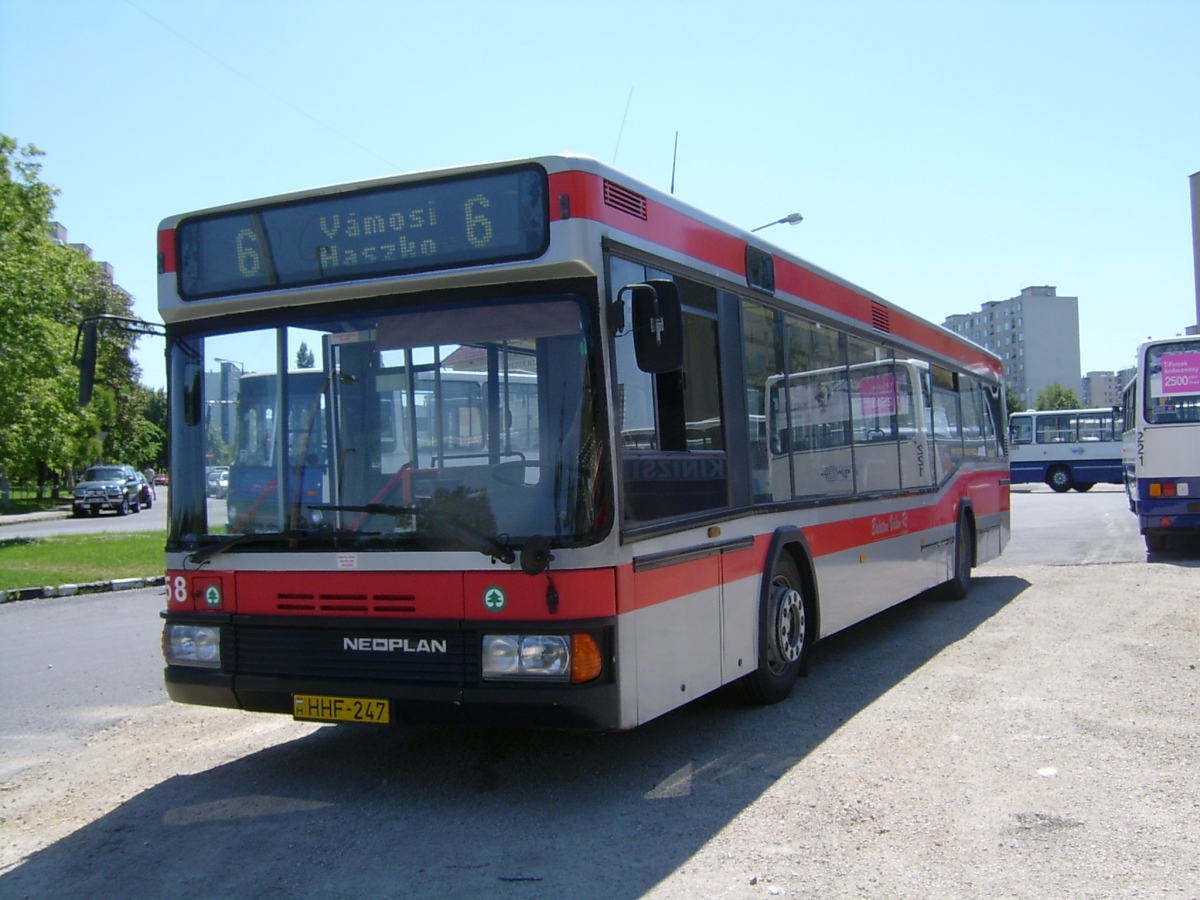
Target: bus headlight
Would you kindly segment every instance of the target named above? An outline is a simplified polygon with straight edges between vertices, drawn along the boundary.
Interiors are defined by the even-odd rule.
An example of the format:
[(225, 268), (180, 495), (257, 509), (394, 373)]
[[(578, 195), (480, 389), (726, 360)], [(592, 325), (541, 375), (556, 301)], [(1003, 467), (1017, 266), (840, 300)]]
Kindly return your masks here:
[(568, 681), (570, 674), (570, 652), (569, 637), (561, 635), (484, 635), (482, 649), (483, 677), (488, 680), (519, 679), (530, 678), (553, 681)]
[(220, 626), (208, 626), (168, 624), (164, 626), (163, 651), (167, 664), (216, 668), (220, 667)]
[(482, 645), (482, 672), (485, 680), (531, 680), (578, 683), (592, 680), (600, 675), (603, 667), (599, 645), (590, 634), (570, 635), (484, 635)]

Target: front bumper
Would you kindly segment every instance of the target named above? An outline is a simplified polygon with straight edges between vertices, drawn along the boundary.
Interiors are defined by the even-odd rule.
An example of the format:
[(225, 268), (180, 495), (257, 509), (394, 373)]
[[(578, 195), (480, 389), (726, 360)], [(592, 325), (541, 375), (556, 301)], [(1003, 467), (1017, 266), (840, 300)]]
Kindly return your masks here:
[[(484, 681), (480, 675), (482, 634), (496, 631), (495, 623), (379, 623), (356, 620), (268, 619), (264, 617), (208, 615), (162, 615), (166, 623), (221, 625), (221, 669), (168, 664), (163, 673), (168, 696), (176, 702), (292, 715), (294, 694), (389, 699), (393, 724), (438, 723), (562, 729), (613, 730), (621, 728), (618, 687), (613, 677), (614, 622), (575, 622), (505, 623), (504, 631), (586, 631), (599, 639), (606, 660), (601, 677), (583, 685)], [(341, 648), (344, 636), (363, 634), (414, 643), (435, 633), (446, 642), (447, 652), (443, 657), (402, 658), (401, 654), (345, 653)]]

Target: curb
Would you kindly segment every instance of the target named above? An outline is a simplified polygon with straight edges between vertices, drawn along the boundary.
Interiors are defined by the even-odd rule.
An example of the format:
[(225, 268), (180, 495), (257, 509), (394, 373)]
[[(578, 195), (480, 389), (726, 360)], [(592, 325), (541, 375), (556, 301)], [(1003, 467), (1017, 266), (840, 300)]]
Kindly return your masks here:
[(69, 509), (55, 509), (29, 513), (7, 514), (0, 515), (0, 528), (9, 525), (27, 524), (37, 522), (70, 518), (72, 514)]
[(44, 599), (89, 594), (141, 589), (146, 587), (163, 586), (165, 582), (165, 575), (160, 575), (144, 578), (134, 578), (118, 579), (80, 584), (67, 584), (56, 586), (32, 587), (20, 589), (0, 590), (0, 604), (33, 599)]

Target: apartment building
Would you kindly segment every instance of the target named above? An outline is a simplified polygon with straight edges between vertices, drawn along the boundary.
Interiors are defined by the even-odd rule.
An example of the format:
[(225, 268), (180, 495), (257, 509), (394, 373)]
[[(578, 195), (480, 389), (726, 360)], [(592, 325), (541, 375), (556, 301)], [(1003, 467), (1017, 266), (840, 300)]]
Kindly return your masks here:
[(950, 315), (943, 323), (945, 327), (996, 353), (1004, 362), (1006, 382), (1010, 391), (1026, 409), (1034, 406), (1038, 393), (1054, 382), (1082, 396), (1083, 386), (1081, 376), (1078, 297), (1058, 296), (1055, 286), (1032, 286), (1022, 289), (1018, 296), (1002, 301), (988, 301), (976, 312)]
[(1119, 373), (1110, 371), (1096, 371), (1086, 373), (1082, 380), (1082, 390), (1081, 399), (1083, 407), (1110, 407), (1118, 404), (1123, 384)]

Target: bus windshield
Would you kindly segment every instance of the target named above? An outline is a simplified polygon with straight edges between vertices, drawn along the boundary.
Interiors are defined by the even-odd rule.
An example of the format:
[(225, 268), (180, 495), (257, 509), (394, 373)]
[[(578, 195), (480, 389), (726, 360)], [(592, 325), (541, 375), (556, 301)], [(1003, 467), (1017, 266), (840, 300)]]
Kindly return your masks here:
[[(605, 524), (607, 465), (597, 424), (592, 352), (583, 305), (577, 296), (557, 295), (472, 305), (436, 306), (319, 317), (296, 315), (288, 325), (186, 336), (170, 347), (172, 368), (197, 372), (174, 402), (186, 407), (173, 417), (172, 446), (174, 472), (196, 473), (173, 483), (170, 543), (184, 548), (214, 546), (236, 535), (257, 535), (240, 547), (365, 548), (429, 550), (474, 549), (500, 556), (537, 534), (560, 546), (589, 542)], [(202, 474), (227, 469), (227, 481)]]
[(1145, 420), (1149, 424), (1200, 423), (1200, 352), (1193, 341), (1158, 344), (1149, 348), (1146, 355)]

